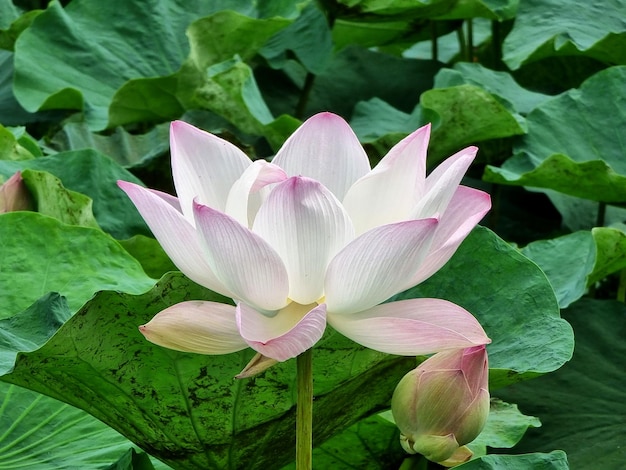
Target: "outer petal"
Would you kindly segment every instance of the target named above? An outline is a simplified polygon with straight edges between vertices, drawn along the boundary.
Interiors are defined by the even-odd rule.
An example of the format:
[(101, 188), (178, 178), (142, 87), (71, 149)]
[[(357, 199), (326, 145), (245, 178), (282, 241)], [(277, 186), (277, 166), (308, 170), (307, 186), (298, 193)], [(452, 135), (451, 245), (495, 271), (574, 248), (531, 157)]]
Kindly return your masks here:
[(352, 224), (347, 214), (335, 196), (319, 182), (308, 178), (292, 177), (274, 188), (258, 212), (252, 231), (260, 235), (278, 252), (286, 266), (289, 278), (289, 297), (296, 302), (305, 305), (318, 301), (323, 295), (325, 274), (329, 262), (354, 236)]
[(426, 179), (425, 191), (418, 203), (411, 212), (411, 218), (421, 218), (437, 216), (444, 212), (462, 179), (475, 157), (478, 150), (476, 147), (468, 147), (450, 157), (440, 164)]
[(338, 199), (342, 200), (349, 187), (359, 178), (367, 173), (370, 169), (368, 158), (356, 136), (348, 124), (339, 116), (326, 112), (315, 115), (303, 123), (288, 139), (273, 160), (273, 163), (281, 167), (291, 176), (306, 176), (319, 181), (332, 191)]
[(432, 238), (437, 227), (437, 219), (424, 219), (397, 223), (374, 228), (357, 238), (338, 253), (329, 265), (325, 281), (326, 302), (331, 313), (351, 313), (365, 310), (410, 287), (409, 281), (415, 274), (428, 252)]
[(459, 186), (456, 191), (445, 212), (441, 217), (439, 225), (432, 243), (430, 252), (411, 281), (411, 285), (416, 285), (431, 276), (442, 267), (451, 258), (465, 238), (480, 221), (491, 207), (490, 197), (486, 192), (463, 186)]
[(476, 319), (462, 307), (442, 299), (410, 299), (401, 301), (382, 304), (365, 311), (350, 315), (342, 315), (329, 312), (328, 321), (336, 330), (360, 344), (385, 353), (411, 356), (416, 355), (428, 354), (449, 349), (464, 348), (485, 344), (491, 342)]
[(171, 125), (170, 138), (173, 178), (177, 193), (181, 203), (183, 213), (188, 220), (193, 221), (193, 212), (192, 208), (193, 200), (197, 197), (199, 202), (223, 211), (225, 207), (230, 188), (243, 172), (251, 163), (250, 159), (239, 149), (232, 144), (222, 139), (182, 121), (174, 121)]
[(284, 171), (279, 167), (263, 160), (257, 160), (245, 170), (241, 177), (234, 183), (229, 193), (225, 211), (229, 215), (233, 217), (240, 222), (243, 226), (251, 227), (257, 212), (262, 202), (261, 190), (270, 184), (279, 182), (285, 180), (287, 177)]
[(349, 190), (342, 201), (354, 223), (358, 234), (377, 226), (417, 218), (410, 216), (424, 191), (426, 164), (426, 155), (430, 132), (430, 125), (426, 125), (408, 136), (392, 148), (389, 152), (370, 173), (359, 179)]
[(275, 317), (270, 318), (256, 311), (244, 303), (240, 303), (237, 308), (237, 321), (241, 335), (248, 344), (254, 349), (265, 356), (281, 361), (295, 357), (310, 348), (322, 337), (326, 323), (326, 305), (303, 305), (292, 303), (280, 311)]
[(131, 199), (157, 239), (165, 251), (177, 267), (188, 277), (197, 283), (224, 295), (232, 297), (232, 293), (218, 279), (207, 263), (199, 237), (194, 227), (180, 212), (177, 208), (178, 204), (177, 199), (164, 193), (147, 189), (130, 182), (118, 181), (118, 185)]
[(261, 310), (268, 311), (277, 310), (286, 306), (289, 286), (286, 269), (278, 254), (261, 238), (229, 216), (212, 208), (195, 203), (194, 208), (197, 227), (202, 237), (206, 251), (208, 263), (222, 283), (238, 298)]
[(238, 351), (247, 347), (246, 343), (239, 334), (236, 323), (234, 306), (215, 302), (195, 301), (187, 301), (169, 307), (159, 313), (146, 324), (139, 327), (142, 334), (152, 343), (174, 350), (204, 354), (226, 354)]

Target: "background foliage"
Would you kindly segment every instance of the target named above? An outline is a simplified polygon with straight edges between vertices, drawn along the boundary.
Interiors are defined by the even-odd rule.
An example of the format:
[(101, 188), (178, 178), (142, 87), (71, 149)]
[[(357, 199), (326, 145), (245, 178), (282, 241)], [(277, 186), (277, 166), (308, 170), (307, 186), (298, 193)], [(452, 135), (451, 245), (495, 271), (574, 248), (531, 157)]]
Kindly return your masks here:
[[(212, 358), (168, 351), (145, 342), (135, 327), (165, 307), (186, 298), (228, 301), (184, 278), (174, 267), (114, 181), (124, 179), (173, 193), (169, 168), (168, 121), (182, 119), (233, 141), (254, 159), (270, 158), (302, 120), (319, 111), (333, 111), (348, 119), (375, 165), (392, 145), (424, 123), (433, 122), (429, 167), (469, 144), (481, 149), (464, 183), (491, 192), (494, 208), (439, 274), (396, 298), (428, 296), (451, 299), (476, 315), (494, 342), (489, 345), (492, 410), (486, 429), (471, 446), (478, 457), (459, 469), (618, 468), (624, 461), (622, 391), (626, 385), (621, 363), (626, 325), (626, 236), (624, 229), (626, 194), (626, 25), (622, 0), (589, 1), (573, 6), (567, 0), (405, 0), (238, 1), (232, 0), (74, 0), (68, 1), (0, 0), (0, 182), (20, 170), (34, 211), (0, 213), (0, 468), (291, 468), (295, 392), (292, 362), (281, 364), (252, 379), (232, 381), (252, 355), (250, 351)], [(386, 409), (395, 384), (417, 361), (365, 350), (330, 330), (315, 349), (315, 463), (319, 468), (358, 469), (427, 468), (427, 462), (404, 455)]]

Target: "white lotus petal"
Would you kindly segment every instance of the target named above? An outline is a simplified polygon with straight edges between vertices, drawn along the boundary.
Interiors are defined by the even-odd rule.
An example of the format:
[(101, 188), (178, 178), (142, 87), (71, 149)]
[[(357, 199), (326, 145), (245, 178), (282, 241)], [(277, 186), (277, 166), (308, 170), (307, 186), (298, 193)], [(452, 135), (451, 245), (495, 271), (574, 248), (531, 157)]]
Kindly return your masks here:
[(161, 192), (147, 189), (130, 182), (118, 181), (118, 186), (124, 190), (148, 225), (152, 232), (172, 261), (184, 274), (195, 282), (223, 295), (232, 297), (231, 291), (217, 278), (207, 262), (200, 239), (193, 225), (177, 210), (178, 204), (174, 197)]
[(353, 229), (350, 219), (339, 202), (332, 193), (317, 181), (302, 177), (292, 177), (276, 186), (258, 211), (253, 230), (271, 245), (281, 257), (286, 267), (289, 278), (289, 297), (296, 302), (307, 305), (321, 298), (324, 290), (324, 279), (328, 264), (335, 254), (353, 238)]
[(322, 337), (326, 323), (326, 304), (316, 305), (301, 305), (293, 302), (279, 312), (273, 317), (268, 317), (256, 311), (244, 303), (238, 305), (236, 313), (241, 336), (254, 349), (265, 356), (281, 361), (293, 358), (312, 347)]
[(197, 227), (202, 237), (206, 251), (207, 262), (224, 285), (233, 293), (235, 298), (240, 299), (261, 310), (270, 312), (286, 306), (289, 287), (286, 269), (278, 254), (267, 242), (231, 217), (210, 207), (195, 203), (194, 210)]
[(356, 342), (372, 349), (391, 354), (405, 355), (409, 356), (427, 354), (450, 349), (465, 348), (489, 343), (490, 341), (480, 324), (471, 314), (461, 307), (445, 300), (438, 299), (420, 298), (382, 304), (362, 312), (344, 315), (328, 311), (328, 322), (335, 329)]
[(239, 149), (231, 143), (182, 121), (175, 121), (171, 123), (170, 142), (173, 178), (177, 194), (180, 200), (183, 213), (188, 220), (193, 221), (193, 211), (192, 207), (194, 198), (198, 198), (199, 202), (223, 211), (225, 207), (230, 188), (243, 172), (251, 163), (250, 159)]
[(159, 313), (146, 324), (139, 327), (142, 334), (152, 343), (174, 350), (204, 354), (226, 354), (242, 350), (248, 346), (239, 333), (236, 321), (234, 306), (215, 302), (203, 301), (186, 301), (167, 308)]
[(288, 139), (273, 160), (273, 163), (284, 169), (289, 176), (306, 176), (321, 182), (341, 201), (348, 189), (357, 179), (364, 175), (370, 170), (369, 161), (366, 154), (356, 136), (348, 124), (339, 116), (326, 112), (315, 115), (303, 123)]
[(365, 310), (410, 287), (409, 282), (419, 268), (421, 262), (426, 257), (437, 226), (437, 219), (424, 219), (397, 223), (374, 228), (357, 238), (338, 253), (329, 265), (325, 281), (325, 298), (329, 311), (336, 313), (347, 313)]
[(373, 227), (415, 218), (410, 216), (424, 190), (426, 155), (430, 132), (430, 124), (412, 133), (392, 148), (389, 152), (372, 171), (358, 180), (348, 191), (342, 202), (353, 221), (357, 234), (361, 234)]

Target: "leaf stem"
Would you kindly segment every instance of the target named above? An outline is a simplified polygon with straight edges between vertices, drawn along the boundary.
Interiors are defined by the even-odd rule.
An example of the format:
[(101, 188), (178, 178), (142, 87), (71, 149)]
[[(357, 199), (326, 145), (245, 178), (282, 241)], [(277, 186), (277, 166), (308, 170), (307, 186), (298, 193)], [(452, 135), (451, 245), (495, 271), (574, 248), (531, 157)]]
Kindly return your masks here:
[(297, 403), (296, 426), (296, 470), (312, 470), (312, 428), (313, 406), (313, 385), (312, 362), (312, 348), (300, 354), (296, 359), (297, 379)]

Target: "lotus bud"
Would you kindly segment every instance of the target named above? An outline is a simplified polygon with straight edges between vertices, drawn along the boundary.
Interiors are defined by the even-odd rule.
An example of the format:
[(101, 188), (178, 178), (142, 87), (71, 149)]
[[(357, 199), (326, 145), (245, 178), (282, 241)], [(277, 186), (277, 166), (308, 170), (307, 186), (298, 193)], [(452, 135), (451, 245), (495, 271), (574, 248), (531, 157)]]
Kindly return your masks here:
[(403, 377), (395, 389), (392, 399), (391, 406), (394, 419), (401, 432), (401, 442), (405, 450), (410, 453), (420, 453), (430, 460), (444, 465), (453, 466), (470, 459), (472, 454), (464, 445), (474, 440), (482, 430), (488, 417), (490, 402), (488, 387), (488, 360), (485, 345), (463, 349), (451, 350), (435, 354)]
[(19, 171), (14, 174), (5, 182), (0, 187), (0, 213), (27, 210), (30, 206), (30, 198), (29, 193), (25, 186), (20, 172)]

